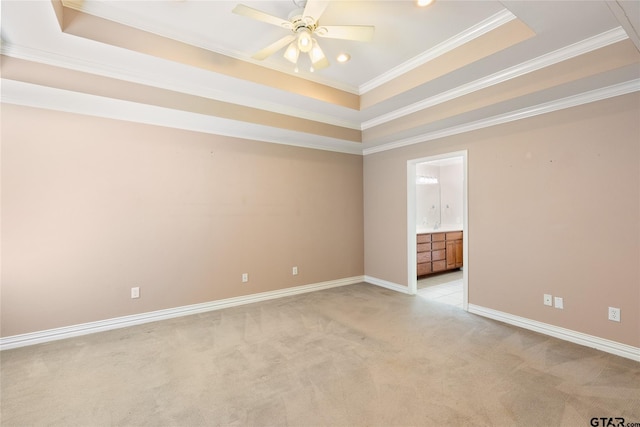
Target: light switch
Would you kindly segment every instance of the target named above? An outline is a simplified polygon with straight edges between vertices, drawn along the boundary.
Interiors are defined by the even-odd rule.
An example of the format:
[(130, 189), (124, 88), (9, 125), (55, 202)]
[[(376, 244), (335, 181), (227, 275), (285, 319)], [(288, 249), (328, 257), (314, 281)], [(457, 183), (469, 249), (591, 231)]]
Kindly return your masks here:
[(563, 298), (561, 297), (555, 297), (554, 300), (554, 304), (555, 308), (562, 309), (563, 309)]

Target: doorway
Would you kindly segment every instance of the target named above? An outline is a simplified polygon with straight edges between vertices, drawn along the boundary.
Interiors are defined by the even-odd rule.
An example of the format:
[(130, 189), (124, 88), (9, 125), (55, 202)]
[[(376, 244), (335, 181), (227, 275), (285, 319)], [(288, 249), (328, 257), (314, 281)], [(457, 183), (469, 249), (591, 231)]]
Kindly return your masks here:
[[(407, 164), (407, 201), (408, 281), (410, 294), (414, 295), (419, 294), (424, 297), (459, 307), (468, 310), (468, 245), (467, 150), (409, 160)], [(433, 244), (434, 252), (428, 254), (420, 253), (421, 264), (418, 264), (418, 254), (422, 247), (432, 248), (430, 244), (418, 246), (418, 234), (422, 243), (426, 234), (435, 239), (456, 238), (462, 234), (462, 267), (458, 268), (451, 260), (435, 261), (444, 255), (444, 251), (435, 251), (445, 245), (453, 247), (454, 242), (438, 242)], [(435, 262), (421, 263), (427, 258), (430, 262), (432, 254)], [(425, 267), (429, 267), (429, 272), (425, 274)], [(451, 256), (452, 251), (447, 250)]]

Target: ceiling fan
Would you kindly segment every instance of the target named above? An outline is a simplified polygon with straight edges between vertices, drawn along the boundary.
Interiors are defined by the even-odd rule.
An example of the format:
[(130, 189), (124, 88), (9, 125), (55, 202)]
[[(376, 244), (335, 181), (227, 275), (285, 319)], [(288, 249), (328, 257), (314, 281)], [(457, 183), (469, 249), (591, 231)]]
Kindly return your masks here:
[(330, 65), (329, 62), (314, 36), (337, 39), (361, 41), (369, 41), (373, 38), (374, 26), (351, 25), (347, 26), (325, 26), (319, 24), (319, 20), (328, 5), (329, 0), (292, 0), (297, 8), (291, 12), (286, 20), (247, 6), (239, 4), (233, 9), (233, 13), (271, 24), (290, 31), (290, 33), (254, 54), (252, 58), (259, 60), (263, 60), (285, 47), (284, 57), (296, 65), (301, 51), (308, 54), (311, 64), (311, 71), (324, 68)]

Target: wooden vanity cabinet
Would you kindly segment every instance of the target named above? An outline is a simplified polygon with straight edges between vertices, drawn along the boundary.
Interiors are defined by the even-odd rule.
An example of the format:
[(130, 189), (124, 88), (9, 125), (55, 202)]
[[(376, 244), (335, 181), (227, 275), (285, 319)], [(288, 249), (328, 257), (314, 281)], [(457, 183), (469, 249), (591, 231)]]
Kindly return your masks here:
[(417, 276), (423, 276), (429, 274), (462, 267), (463, 254), (462, 247), (462, 231), (455, 232), (429, 233), (422, 233), (417, 235)]
[(420, 276), (428, 274), (432, 272), (431, 255), (431, 234), (417, 234), (417, 275)]
[(463, 255), (462, 232), (456, 232), (452, 233), (447, 233), (446, 244), (446, 251), (447, 269), (453, 269), (462, 267), (463, 263)]

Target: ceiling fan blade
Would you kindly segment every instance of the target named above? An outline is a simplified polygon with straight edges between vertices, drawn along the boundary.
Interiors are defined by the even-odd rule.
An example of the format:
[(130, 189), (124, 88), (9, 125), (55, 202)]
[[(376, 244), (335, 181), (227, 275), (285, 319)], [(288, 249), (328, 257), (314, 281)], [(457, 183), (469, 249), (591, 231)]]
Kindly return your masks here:
[(263, 60), (270, 56), (290, 43), (296, 38), (296, 34), (291, 34), (284, 37), (275, 42), (256, 53), (251, 58), (258, 60)]
[(375, 27), (371, 26), (320, 26), (314, 32), (314, 34), (320, 37), (339, 39), (361, 41), (371, 41), (374, 35)]
[(253, 8), (240, 4), (235, 6), (232, 12), (239, 15), (251, 18), (252, 19), (268, 23), (287, 29), (292, 29), (292, 24), (287, 20), (274, 16)]
[(327, 0), (308, 0), (304, 9), (303, 17), (310, 17), (314, 19), (314, 22), (317, 22), (324, 11), (328, 5), (329, 1)]

